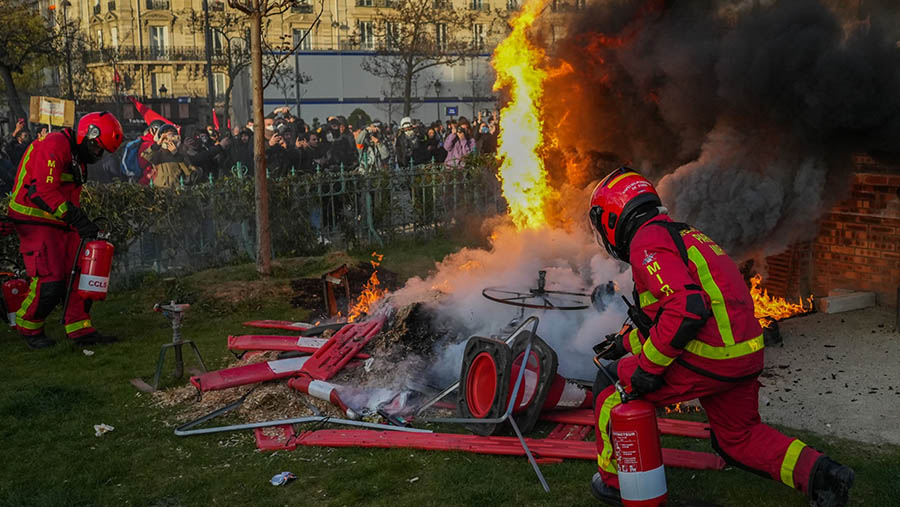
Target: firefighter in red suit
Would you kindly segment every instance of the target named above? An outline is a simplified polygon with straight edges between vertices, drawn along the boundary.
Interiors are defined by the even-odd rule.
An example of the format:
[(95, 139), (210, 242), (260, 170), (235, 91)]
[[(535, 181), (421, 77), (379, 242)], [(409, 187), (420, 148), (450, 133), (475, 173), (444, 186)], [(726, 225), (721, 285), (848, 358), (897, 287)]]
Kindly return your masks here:
[[(812, 506), (845, 506), (855, 473), (799, 440), (787, 436), (761, 422), (758, 407), (759, 374), (764, 367), (763, 332), (755, 316), (750, 292), (735, 264), (714, 241), (695, 228), (671, 220), (651, 183), (632, 169), (621, 167), (607, 176), (593, 191), (589, 216), (595, 235), (611, 256), (632, 265), (635, 305), (628, 313), (635, 326), (630, 333), (609, 336), (606, 359), (620, 359), (606, 367), (628, 392), (658, 406), (699, 398), (710, 422), (712, 446), (729, 464), (781, 482), (809, 495)], [(616, 464), (609, 438), (610, 410), (622, 401), (620, 396), (601, 374), (595, 386), (595, 414), (597, 425), (598, 472), (591, 483), (594, 495), (612, 505), (620, 502)]]
[[(27, 274), (31, 279), (29, 292), (16, 316), (17, 329), (31, 349), (53, 346), (54, 342), (44, 333), (44, 321), (53, 309), (65, 298), (71, 267), (78, 252), (80, 239), (93, 239), (100, 231), (79, 206), (80, 193), (86, 178), (86, 164), (97, 162), (105, 152), (116, 152), (123, 139), (122, 126), (110, 112), (95, 112), (84, 115), (79, 121), (77, 130), (67, 129), (51, 133), (29, 146), (20, 163), (9, 205), (9, 218), (15, 225)], [(92, 325), (89, 314), (90, 302), (81, 298), (76, 291), (72, 291), (64, 317), (65, 333), (79, 345), (109, 342), (115, 338), (98, 334)]]

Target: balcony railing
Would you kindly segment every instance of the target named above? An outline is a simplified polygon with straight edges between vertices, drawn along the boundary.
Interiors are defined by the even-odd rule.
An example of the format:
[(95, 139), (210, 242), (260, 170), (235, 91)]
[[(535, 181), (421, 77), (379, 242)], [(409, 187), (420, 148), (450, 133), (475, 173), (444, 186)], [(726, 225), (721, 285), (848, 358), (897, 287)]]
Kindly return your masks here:
[(297, 13), (304, 14), (313, 12), (313, 6), (308, 3), (294, 3), (291, 7), (291, 13)]
[[(85, 52), (86, 63), (90, 64), (135, 61), (156, 61), (160, 62), (171, 61), (176, 61), (180, 62), (189, 61), (205, 62), (205, 49), (201, 47), (149, 47), (141, 48), (130, 46), (121, 46), (117, 49), (109, 48)], [(225, 49), (213, 49), (213, 64), (226, 64), (228, 55)], [(233, 46), (232, 51), (232, 62), (241, 57), (241, 53), (246, 51)]]
[(392, 0), (356, 0), (356, 7), (390, 8), (392, 7)]
[(111, 0), (107, 2), (107, 5), (108, 11), (112, 12), (116, 11), (116, 4), (115, 0)]
[(146, 0), (146, 8), (149, 10), (170, 10), (170, 0)]
[(93, 5), (93, 14), (98, 15), (100, 14), (101, 10), (101, 6), (99, 2)]

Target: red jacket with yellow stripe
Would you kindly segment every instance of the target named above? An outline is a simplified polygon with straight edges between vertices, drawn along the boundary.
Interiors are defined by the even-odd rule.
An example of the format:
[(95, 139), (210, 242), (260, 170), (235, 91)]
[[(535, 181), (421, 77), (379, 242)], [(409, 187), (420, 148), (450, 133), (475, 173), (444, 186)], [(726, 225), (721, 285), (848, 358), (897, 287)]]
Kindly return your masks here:
[(754, 306), (748, 289), (736, 265), (718, 245), (700, 231), (684, 224), (675, 223), (666, 215), (659, 215), (641, 226), (630, 243), (630, 258), (637, 302), (653, 323), (648, 337), (635, 330), (624, 341), (625, 348), (639, 357), (639, 366), (648, 373), (661, 374), (675, 360), (684, 367), (713, 378), (731, 381), (754, 377), (763, 369), (763, 332), (754, 314)]
[(66, 226), (62, 218), (72, 205), (79, 206), (83, 166), (78, 162), (74, 161), (72, 151), (72, 132), (68, 129), (47, 134), (43, 139), (34, 141), (27, 149), (20, 163), (9, 205), (9, 216), (18, 222), (43, 223)]

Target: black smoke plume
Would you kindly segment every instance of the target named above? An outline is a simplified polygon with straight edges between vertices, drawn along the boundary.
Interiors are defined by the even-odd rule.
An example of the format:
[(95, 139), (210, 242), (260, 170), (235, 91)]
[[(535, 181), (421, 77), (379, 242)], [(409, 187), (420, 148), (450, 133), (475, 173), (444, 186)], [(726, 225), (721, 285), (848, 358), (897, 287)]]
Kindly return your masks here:
[[(797, 0), (642, 1), (610, 0), (574, 17), (554, 56), (575, 70), (547, 82), (544, 125), (560, 146), (549, 165), (557, 180), (563, 173), (571, 183), (586, 184), (609, 168), (611, 159), (631, 165), (654, 179), (673, 217), (699, 227), (737, 257), (776, 253), (792, 242), (813, 237), (816, 221), (829, 204), (846, 193), (852, 153), (888, 154), (900, 152), (900, 50), (898, 44), (900, 17), (890, 2)], [(557, 160), (576, 160), (588, 170), (575, 173)]]

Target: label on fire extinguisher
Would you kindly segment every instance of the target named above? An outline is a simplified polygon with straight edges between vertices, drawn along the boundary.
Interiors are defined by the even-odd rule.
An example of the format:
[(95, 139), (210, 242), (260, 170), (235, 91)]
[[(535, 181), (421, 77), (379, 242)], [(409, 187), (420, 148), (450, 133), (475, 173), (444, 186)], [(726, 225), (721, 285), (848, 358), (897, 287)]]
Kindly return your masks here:
[(90, 292), (99, 292), (106, 293), (108, 288), (109, 277), (104, 277), (82, 274), (79, 281), (78, 290)]
[(639, 447), (638, 435), (636, 431), (612, 431), (615, 455), (617, 460), (618, 468), (619, 472), (637, 472), (642, 470), (641, 457)]

